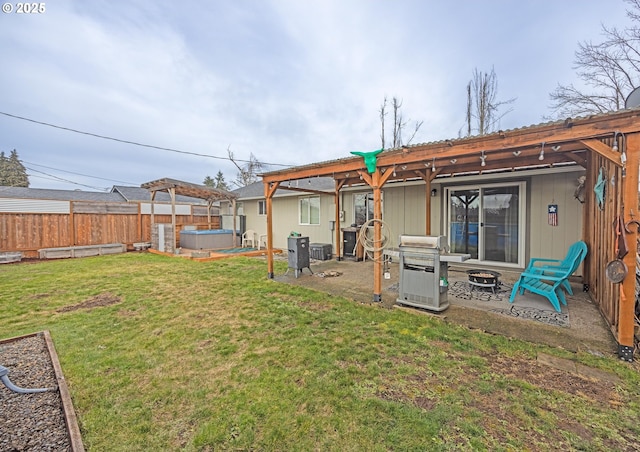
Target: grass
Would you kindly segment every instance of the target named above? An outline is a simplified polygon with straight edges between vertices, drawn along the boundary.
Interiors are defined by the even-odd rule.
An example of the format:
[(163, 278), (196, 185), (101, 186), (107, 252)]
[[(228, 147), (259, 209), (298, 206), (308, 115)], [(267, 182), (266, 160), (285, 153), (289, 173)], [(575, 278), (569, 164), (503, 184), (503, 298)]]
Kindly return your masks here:
[[(210, 263), (132, 253), (123, 255), (0, 266), (0, 337), (5, 338), (50, 329), (70, 389), (86, 447), (92, 451), (195, 450), (549, 450), (633, 450), (640, 435), (640, 379), (633, 367), (611, 358), (570, 355), (574, 358), (617, 375), (619, 384), (587, 380), (536, 364), (535, 355), (542, 352), (568, 356), (563, 352), (449, 325), (435, 318), (379, 308), (268, 280), (264, 260), (238, 257)], [(101, 306), (81, 305), (92, 300), (110, 301)], [(276, 262), (278, 273), (286, 268)]]

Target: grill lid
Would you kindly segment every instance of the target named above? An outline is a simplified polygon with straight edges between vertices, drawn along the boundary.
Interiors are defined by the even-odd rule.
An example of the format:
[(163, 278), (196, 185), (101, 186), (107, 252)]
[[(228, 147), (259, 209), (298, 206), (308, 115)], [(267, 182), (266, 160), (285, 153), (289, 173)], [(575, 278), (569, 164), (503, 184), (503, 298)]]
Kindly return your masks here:
[(406, 235), (400, 235), (399, 242), (399, 247), (407, 247), (431, 249), (437, 249), (441, 251), (446, 251), (448, 245), (446, 236), (428, 236)]

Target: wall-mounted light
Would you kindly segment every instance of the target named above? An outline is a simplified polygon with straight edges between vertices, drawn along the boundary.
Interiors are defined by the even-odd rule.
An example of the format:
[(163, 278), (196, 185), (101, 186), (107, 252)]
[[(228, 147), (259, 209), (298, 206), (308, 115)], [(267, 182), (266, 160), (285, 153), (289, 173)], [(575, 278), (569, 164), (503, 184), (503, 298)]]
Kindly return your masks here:
[(482, 152), (481, 158), (480, 156), (481, 161), (481, 165), (482, 167), (486, 166), (486, 161), (485, 163), (486, 157), (484, 149)]
[(542, 146), (538, 159), (539, 161), (543, 161), (544, 159), (544, 150), (545, 142), (542, 142)]
[(612, 148), (612, 150), (617, 152), (619, 150), (617, 138), (619, 134), (622, 138), (621, 147), (621, 153), (620, 158), (622, 165), (626, 164), (627, 156), (626, 157), (625, 141), (625, 137), (623, 133), (621, 132), (616, 131), (614, 134), (614, 142)]
[(432, 197), (436, 197), (437, 195), (437, 190), (438, 189), (435, 188), (431, 189), (431, 195)]

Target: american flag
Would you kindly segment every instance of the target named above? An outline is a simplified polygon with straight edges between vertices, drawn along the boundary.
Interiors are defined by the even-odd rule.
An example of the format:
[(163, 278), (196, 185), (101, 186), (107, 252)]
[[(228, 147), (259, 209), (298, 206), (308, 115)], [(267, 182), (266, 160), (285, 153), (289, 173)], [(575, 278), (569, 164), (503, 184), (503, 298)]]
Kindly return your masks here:
[(548, 224), (552, 226), (557, 226), (558, 224), (558, 206), (554, 204), (550, 205), (548, 205)]

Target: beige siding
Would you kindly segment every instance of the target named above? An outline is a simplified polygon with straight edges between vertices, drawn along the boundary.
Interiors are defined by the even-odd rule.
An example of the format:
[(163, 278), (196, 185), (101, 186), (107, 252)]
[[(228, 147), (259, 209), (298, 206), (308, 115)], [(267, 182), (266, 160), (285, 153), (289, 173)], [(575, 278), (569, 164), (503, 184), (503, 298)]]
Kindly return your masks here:
[(393, 243), (397, 245), (398, 236), (403, 234), (420, 235), (424, 235), (426, 230), (426, 219), (425, 184), (394, 187), (390, 186), (384, 190), (384, 208), (383, 219), (389, 226), (394, 236)]
[(243, 200), (243, 214), (246, 218), (246, 229), (251, 229), (255, 231), (258, 236), (266, 233), (266, 215), (258, 215), (258, 200)]
[[(527, 180), (527, 196), (525, 237), (529, 239), (526, 249), (525, 265), (531, 257), (541, 257), (559, 259), (563, 258), (568, 247), (582, 237), (582, 205), (574, 197), (578, 177), (584, 173), (583, 171), (531, 176)], [(426, 231), (426, 218), (425, 183), (411, 183), (403, 185), (388, 184), (383, 191), (383, 219), (390, 229), (392, 236), (392, 245), (397, 246), (398, 236), (402, 234), (424, 235)], [(284, 249), (287, 245), (287, 236), (293, 231), (309, 237), (311, 243), (331, 243), (335, 252), (335, 234), (329, 229), (329, 221), (335, 218), (334, 196), (321, 196), (320, 225), (299, 225), (298, 196), (274, 197), (273, 207), (274, 211), (274, 247)], [(446, 219), (442, 217), (443, 206), (442, 185), (434, 184), (432, 188), (436, 188), (437, 195), (431, 198), (432, 205), (431, 220), (431, 235), (443, 234), (443, 223)], [(266, 234), (266, 216), (258, 216), (258, 200), (243, 200), (248, 229), (254, 229), (258, 235)], [(346, 213), (340, 227), (349, 227), (354, 221), (353, 194), (367, 191), (342, 190), (341, 195), (341, 209)], [(559, 224), (555, 227), (548, 225), (547, 205), (558, 204)], [(499, 181), (483, 180), (482, 184)]]
[[(275, 197), (273, 201), (273, 234), (274, 248), (287, 249), (287, 238), (291, 232), (296, 232), (309, 237), (310, 243), (328, 243), (333, 245), (335, 241), (333, 233), (330, 229), (329, 221), (334, 219), (335, 215), (334, 196), (320, 196), (320, 225), (299, 225), (299, 210), (298, 203), (301, 196), (288, 196), (286, 197)], [(254, 229), (258, 235), (266, 235), (266, 215), (258, 215), (258, 200), (243, 200), (247, 229)]]
[[(583, 206), (573, 195), (577, 186), (577, 178), (585, 172), (573, 172), (532, 177), (530, 185), (530, 204), (528, 210), (528, 228), (527, 233), (530, 239), (527, 260), (531, 257), (542, 257), (556, 259), (561, 259), (565, 256), (567, 248), (574, 242), (582, 238)], [(549, 226), (547, 209), (549, 204), (558, 204), (558, 226)]]

